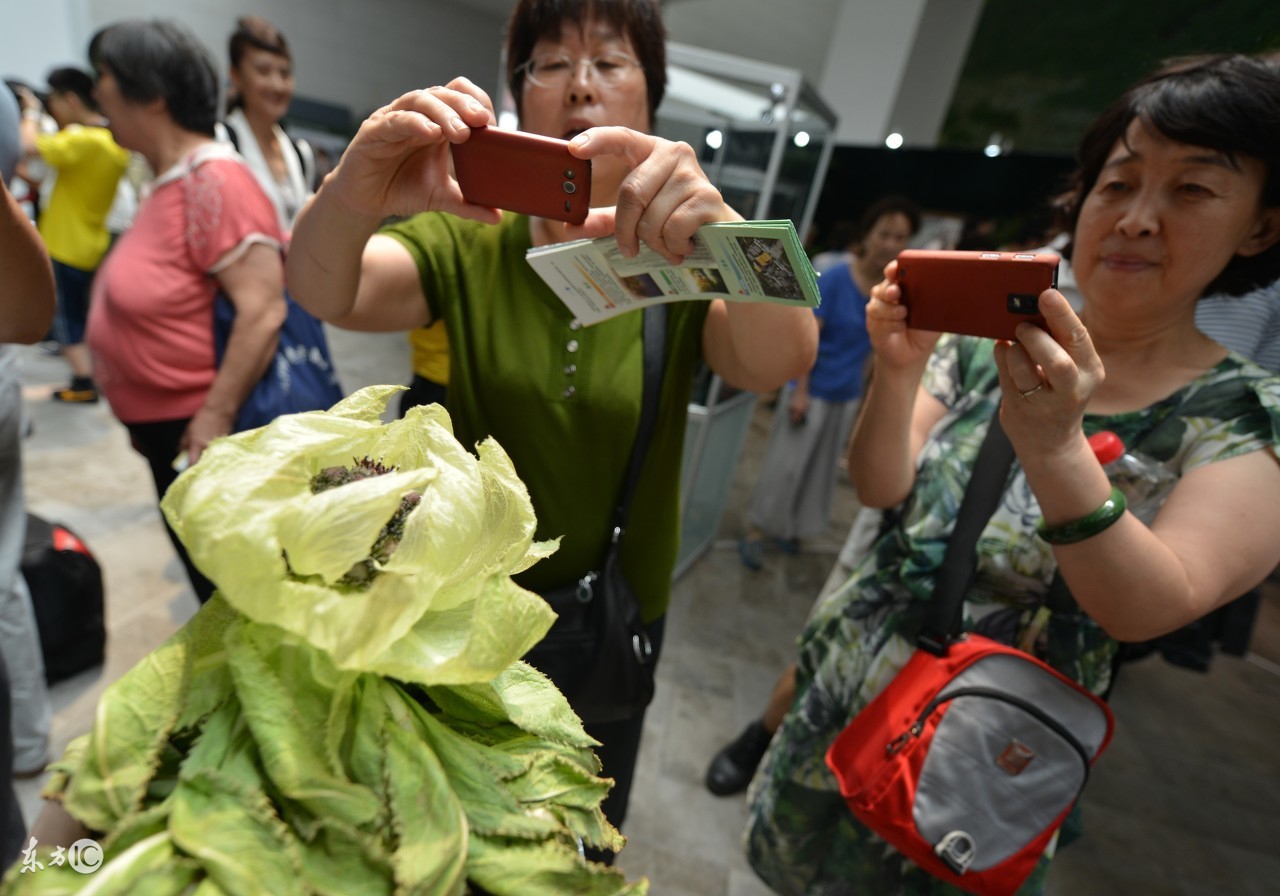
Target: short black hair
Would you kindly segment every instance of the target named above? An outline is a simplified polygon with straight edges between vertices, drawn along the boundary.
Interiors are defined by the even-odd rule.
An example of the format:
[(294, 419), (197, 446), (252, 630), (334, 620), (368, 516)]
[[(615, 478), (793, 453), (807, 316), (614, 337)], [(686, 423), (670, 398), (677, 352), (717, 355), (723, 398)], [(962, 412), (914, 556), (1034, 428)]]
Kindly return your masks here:
[(98, 31), (90, 40), (89, 57), (96, 72), (109, 71), (116, 81), (123, 97), (140, 104), (162, 98), (173, 121), (183, 129), (212, 137), (217, 116), (218, 80), (216, 69), (208, 49), (184, 26), (170, 20), (133, 20), (110, 25)]
[(49, 73), (46, 80), (52, 93), (67, 94), (72, 94), (79, 98), (86, 107), (97, 112), (97, 106), (93, 95), (94, 79), (91, 74), (81, 69), (73, 67), (58, 67)]
[[(1078, 170), (1073, 174), (1067, 192), (1056, 200), (1066, 231), (1073, 234), (1072, 243), (1065, 248), (1069, 258), (1074, 247), (1074, 234), (1084, 202), (1094, 188), (1109, 155), (1135, 120), (1171, 140), (1220, 152), (1233, 162), (1244, 156), (1258, 159), (1267, 169), (1260, 203), (1265, 208), (1280, 207), (1280, 66), (1266, 58), (1237, 54), (1217, 54), (1170, 59), (1134, 85), (1106, 109), (1085, 133), (1077, 150)], [(1236, 256), (1206, 288), (1204, 294), (1240, 295), (1280, 278), (1280, 243), (1252, 257)]]
[[(239, 67), (246, 52), (250, 49), (257, 49), (278, 55), (291, 62), (292, 58), (286, 41), (280, 30), (263, 18), (251, 15), (242, 17), (236, 21), (236, 28), (231, 35), (228, 42), (228, 53), (230, 68), (235, 69)], [(242, 105), (243, 99), (237, 94), (228, 94), (226, 109), (228, 113)]]
[(917, 203), (908, 197), (900, 195), (887, 195), (872, 203), (863, 214), (854, 242), (861, 243), (870, 233), (881, 218), (887, 215), (901, 214), (908, 219), (911, 236), (919, 230), (921, 219), (921, 212)]
[(43, 108), (47, 106), (48, 92), (39, 89), (19, 79), (13, 78), (5, 78), (4, 82), (6, 86), (13, 95), (16, 101), (19, 97), (20, 88), (24, 88), (36, 96)]
[(658, 0), (519, 0), (509, 20), (506, 37), (506, 62), (508, 83), (519, 115), (522, 109), (522, 91), (525, 75), (522, 67), (531, 57), (534, 45), (542, 38), (559, 39), (564, 23), (581, 23), (592, 20), (608, 23), (629, 40), (636, 51), (647, 85), (650, 124), (664, 96), (667, 82), (666, 63), (666, 33)]

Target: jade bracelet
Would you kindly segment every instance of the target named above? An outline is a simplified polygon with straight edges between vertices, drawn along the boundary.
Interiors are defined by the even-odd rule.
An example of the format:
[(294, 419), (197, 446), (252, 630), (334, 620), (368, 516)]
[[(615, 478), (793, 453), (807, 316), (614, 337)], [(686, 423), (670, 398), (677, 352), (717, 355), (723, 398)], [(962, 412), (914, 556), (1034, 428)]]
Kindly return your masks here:
[(1054, 545), (1064, 545), (1073, 544), (1092, 537), (1106, 530), (1124, 515), (1127, 506), (1123, 492), (1113, 485), (1110, 497), (1095, 510), (1080, 519), (1053, 527), (1047, 527), (1042, 519), (1037, 528), (1038, 535), (1045, 541)]

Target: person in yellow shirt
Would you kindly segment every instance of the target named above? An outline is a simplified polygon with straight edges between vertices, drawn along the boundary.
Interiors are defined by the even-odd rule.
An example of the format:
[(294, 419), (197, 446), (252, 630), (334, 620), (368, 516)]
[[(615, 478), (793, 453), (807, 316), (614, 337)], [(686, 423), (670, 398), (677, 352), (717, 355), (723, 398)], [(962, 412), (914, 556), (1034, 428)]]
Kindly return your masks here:
[(436, 403), (447, 407), (447, 389), (449, 378), (449, 349), (448, 338), (442, 321), (436, 321), (429, 326), (416, 328), (410, 331), (408, 336), (412, 352), (413, 378), (406, 392), (401, 393), (399, 411), (401, 418), (412, 407)]
[(39, 100), (29, 91), (22, 91), (23, 119), (20, 130), (23, 151), (29, 156), (38, 156), (57, 176), (49, 200), (39, 217), (39, 229), (53, 264), (59, 298), (53, 333), (72, 371), (70, 387), (53, 392), (54, 399), (66, 402), (97, 402), (98, 395), (93, 382), (91, 360), (84, 338), (92, 278), (111, 242), (106, 220), (120, 178), (130, 160), (128, 152), (115, 143), (93, 99), (93, 77), (79, 69), (67, 67), (53, 70), (48, 77), (50, 92), (46, 107), (60, 128), (55, 134), (41, 134), (37, 125), (41, 114)]

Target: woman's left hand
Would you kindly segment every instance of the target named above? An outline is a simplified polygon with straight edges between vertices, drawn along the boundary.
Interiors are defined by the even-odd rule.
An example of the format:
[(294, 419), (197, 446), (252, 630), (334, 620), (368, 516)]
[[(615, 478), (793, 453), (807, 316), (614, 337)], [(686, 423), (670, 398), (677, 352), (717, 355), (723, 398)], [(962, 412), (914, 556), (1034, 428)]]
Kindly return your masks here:
[(180, 440), (180, 451), (186, 454), (190, 465), (197, 462), (207, 446), (216, 438), (230, 434), (234, 430), (235, 415), (215, 410), (206, 405), (199, 409), (189, 423)]
[(995, 356), (1003, 396), (1001, 422), (1019, 453), (1034, 451), (1046, 457), (1060, 450), (1073, 448), (1080, 437), (1082, 420), (1088, 402), (1104, 379), (1104, 370), (1087, 330), (1067, 301), (1058, 290), (1048, 289), (1040, 295), (1039, 308), (1047, 323), (1047, 330), (1025, 322), (1017, 330), (1017, 343), (996, 343)]
[(702, 224), (717, 221), (741, 220), (741, 216), (730, 208), (702, 170), (694, 151), (688, 144), (675, 142), (622, 127), (597, 127), (584, 132), (569, 142), (570, 152), (578, 158), (593, 159), (613, 154), (624, 159), (630, 172), (621, 183), (616, 207), (593, 209), (585, 224), (567, 231), (574, 237), (616, 236), (620, 251), (627, 257), (634, 257), (643, 243), (676, 265), (693, 250), (691, 238)]

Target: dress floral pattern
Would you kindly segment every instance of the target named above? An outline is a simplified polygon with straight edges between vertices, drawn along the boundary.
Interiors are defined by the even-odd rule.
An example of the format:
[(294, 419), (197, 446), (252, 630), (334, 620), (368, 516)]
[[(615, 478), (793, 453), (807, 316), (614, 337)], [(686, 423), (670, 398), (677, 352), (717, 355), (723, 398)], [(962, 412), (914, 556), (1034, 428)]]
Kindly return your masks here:
[[(774, 740), (749, 793), (751, 815), (744, 840), (749, 860), (764, 881), (785, 896), (837, 896), (841, 894), (957, 895), (960, 891), (929, 876), (853, 819), (824, 760), (827, 749), (856, 713), (880, 692), (910, 657), (971, 470), (1000, 396), (991, 341), (946, 335), (932, 356), (922, 384), (949, 409), (922, 450), (916, 482), (896, 524), (882, 535), (846, 585), (832, 592), (815, 611), (800, 639), (795, 703)], [(1026, 649), (1097, 694), (1107, 691), (1116, 643), (1078, 609), (1060, 586), (1051, 547), (1034, 535), (1040, 509), (1015, 459), (1000, 505), (979, 538), (976, 577), (965, 598), (964, 625)], [(1234, 354), (1159, 403), (1136, 413), (1085, 416), (1085, 432), (1111, 429), (1129, 446), (1163, 462), (1179, 475), (1199, 466), (1258, 450), (1280, 450), (1280, 378)], [(1040, 893), (1053, 849), (1052, 845), (1020, 894)]]

